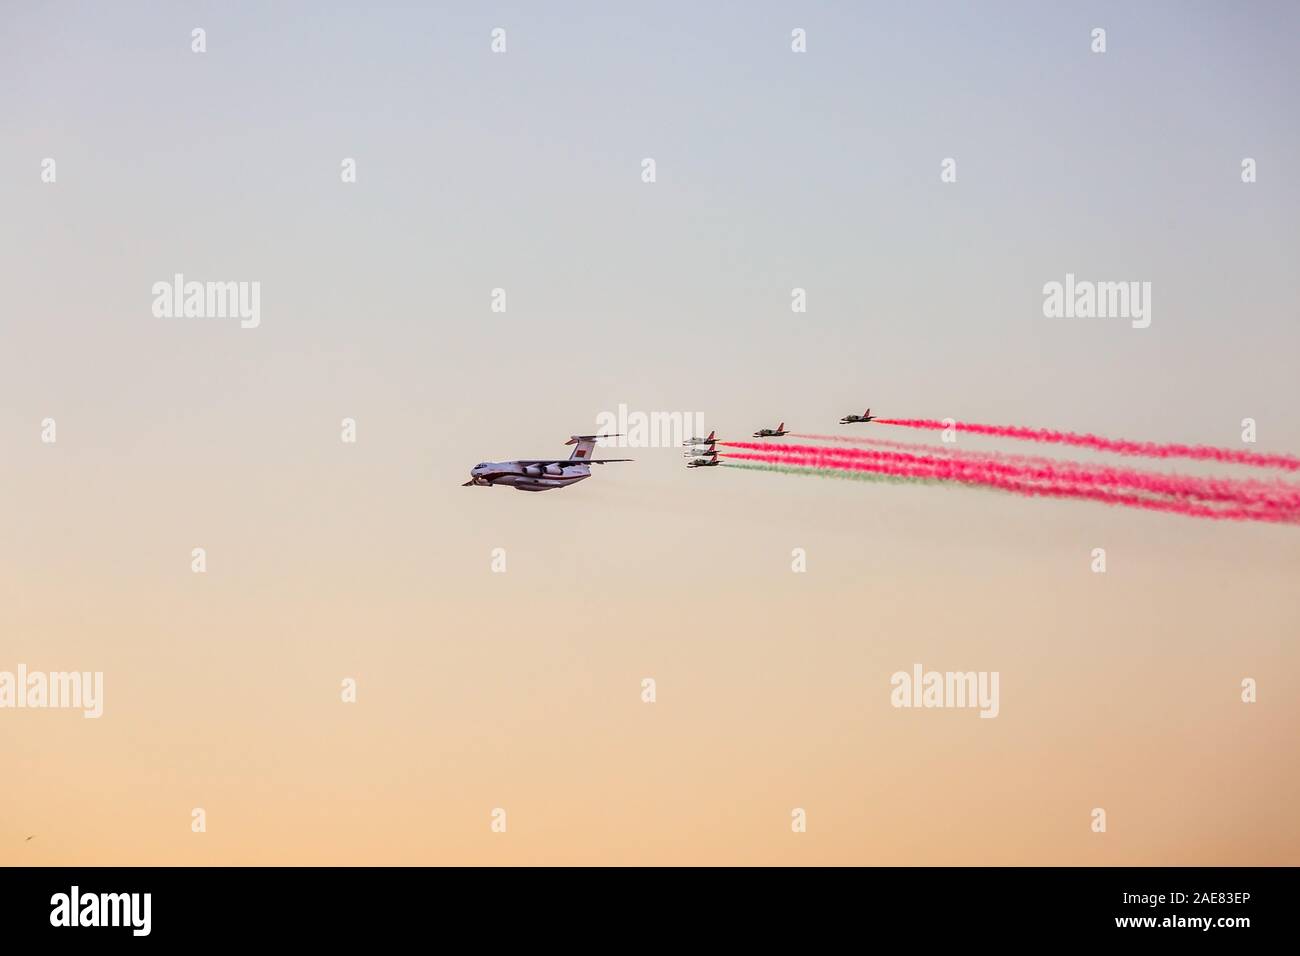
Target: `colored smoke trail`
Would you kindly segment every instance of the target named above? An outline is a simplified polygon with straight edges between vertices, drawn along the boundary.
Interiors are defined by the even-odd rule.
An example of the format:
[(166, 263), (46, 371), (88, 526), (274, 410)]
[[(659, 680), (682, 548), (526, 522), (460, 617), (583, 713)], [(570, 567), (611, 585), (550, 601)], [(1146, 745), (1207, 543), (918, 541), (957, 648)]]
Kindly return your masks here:
[(1015, 426), (1003, 426), (967, 423), (956, 423), (950, 426), (941, 421), (921, 419), (881, 419), (875, 423), (923, 430), (941, 430), (951, 427), (955, 430), (975, 434), (1054, 444), (1064, 444), (1123, 455), (1162, 458), (1182, 458), (1247, 465), (1255, 467), (1271, 467), (1293, 471), (1300, 470), (1300, 458), (1283, 454), (1269, 454), (1196, 445), (1170, 444), (1113, 439), (1095, 435)]
[(1280, 482), (1266, 483), (1248, 480), (1192, 477), (1140, 471), (1103, 465), (1086, 465), (1042, 459), (1023, 459), (1023, 463), (1011, 459), (991, 457), (983, 453), (924, 455), (853, 448), (830, 448), (802, 445), (774, 445), (745, 442), (723, 442), (727, 446), (765, 453), (802, 455), (814, 460), (817, 467), (837, 467), (844, 462), (878, 462), (907, 466), (941, 468), (954, 477), (964, 475), (980, 480), (987, 476), (1060, 485), (1126, 488), (1151, 494), (1218, 502), (1276, 511), (1285, 516), (1300, 516), (1300, 487)]
[(767, 454), (731, 453), (737, 458), (787, 466), (799, 466), (808, 473), (829, 475), (831, 471), (845, 469), (911, 477), (923, 477), (972, 486), (992, 488), (1032, 497), (1071, 498), (1218, 520), (1254, 520), (1270, 522), (1294, 521), (1295, 517), (1279, 511), (1236, 508), (1220, 509), (1179, 500), (1153, 499), (1130, 493), (1119, 493), (1065, 484), (1038, 484), (991, 475), (975, 475), (948, 467), (932, 467), (863, 461), (844, 461), (828, 464), (818, 457), (795, 454)]
[(1278, 509), (1219, 508), (1178, 499), (1152, 498), (1137, 494), (1116, 492), (1063, 482), (1046, 483), (1010, 478), (991, 472), (979, 473), (950, 461), (929, 465), (829, 457), (792, 451), (789, 447), (775, 451), (769, 446), (764, 446), (765, 453), (729, 452), (730, 457), (772, 465), (801, 467), (816, 475), (838, 470), (848, 470), (903, 477), (936, 479), (962, 484), (993, 488), (1025, 496), (1077, 499), (1216, 520), (1252, 520), (1268, 522), (1295, 522), (1298, 515)]
[(848, 469), (817, 469), (771, 464), (728, 462), (723, 461), (722, 467), (787, 474), (829, 477), (865, 482), (895, 484), (939, 485), (945, 483), (943, 479), (882, 474)]
[[(939, 445), (846, 435), (790, 434), (790, 437), (819, 441), (826, 441), (869, 446), (901, 451), (1015, 463), (1026, 465), (1059, 465), (1064, 463), (1054, 459), (990, 450), (971, 450), (958, 448), (951, 444)], [(1077, 467), (1087, 467), (1081, 463)]]

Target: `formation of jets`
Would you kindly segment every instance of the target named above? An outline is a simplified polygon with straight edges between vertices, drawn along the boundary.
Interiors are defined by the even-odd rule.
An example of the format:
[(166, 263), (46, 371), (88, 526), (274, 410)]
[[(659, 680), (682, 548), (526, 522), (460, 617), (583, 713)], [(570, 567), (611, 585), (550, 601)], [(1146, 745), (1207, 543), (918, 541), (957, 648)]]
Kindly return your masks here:
[(682, 444), (695, 446), (684, 452), (684, 456), (693, 459), (687, 462), (687, 468), (710, 467), (717, 466), (719, 462), (716, 447), (716, 440), (715, 431), (711, 431), (707, 438), (695, 437)]
[(714, 432), (710, 432), (710, 435), (706, 438), (694, 438), (682, 444), (692, 446), (682, 453), (684, 457), (689, 458), (707, 456), (716, 451), (716, 438)]
[[(618, 437), (622, 435), (572, 435), (566, 445), (577, 445), (568, 459), (522, 459), (498, 462), (481, 462), (470, 470), (470, 479), (462, 487), (504, 485), (520, 491), (543, 491), (567, 487), (591, 476), (590, 465), (633, 461), (630, 459), (608, 459), (592, 458), (591, 454), (599, 439)], [(683, 442), (688, 468), (714, 467), (720, 464), (716, 444), (716, 433), (712, 430), (706, 438), (693, 437)], [(782, 421), (775, 429), (761, 428), (752, 434), (754, 438), (782, 437), (789, 433)], [(862, 415), (850, 414), (841, 418), (840, 424), (867, 423), (876, 420), (869, 407)]]
[(526, 459), (498, 462), (482, 462), (471, 468), (470, 479), (461, 487), (505, 485), (520, 491), (537, 492), (567, 487), (589, 477), (591, 473), (589, 465), (632, 461), (632, 459), (601, 459), (589, 457), (599, 438), (622, 437), (618, 435), (573, 435), (565, 445), (577, 445), (568, 459)]

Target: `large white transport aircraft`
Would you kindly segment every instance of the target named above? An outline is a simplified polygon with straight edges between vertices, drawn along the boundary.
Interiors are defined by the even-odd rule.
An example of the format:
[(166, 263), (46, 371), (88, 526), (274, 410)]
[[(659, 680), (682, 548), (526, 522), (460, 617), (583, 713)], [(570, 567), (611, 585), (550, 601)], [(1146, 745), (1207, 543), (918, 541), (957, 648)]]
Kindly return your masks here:
[(599, 464), (632, 461), (632, 459), (596, 459), (590, 457), (598, 438), (622, 437), (618, 435), (574, 435), (565, 445), (577, 445), (568, 459), (538, 459), (480, 463), (471, 470), (470, 481), (464, 483), (463, 487), (478, 485), (484, 486), (505, 485), (521, 491), (535, 492), (567, 487), (589, 477), (591, 464)]

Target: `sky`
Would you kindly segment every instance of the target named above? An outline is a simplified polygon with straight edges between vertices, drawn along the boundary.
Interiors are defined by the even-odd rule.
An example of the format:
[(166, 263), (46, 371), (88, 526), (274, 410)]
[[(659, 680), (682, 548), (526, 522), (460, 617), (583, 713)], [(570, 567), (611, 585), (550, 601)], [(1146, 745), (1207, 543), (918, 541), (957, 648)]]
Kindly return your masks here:
[[(566, 455), (565, 441), (613, 411), (687, 413), (728, 439), (779, 423), (824, 434), (849, 412), (1055, 427), (1121, 437), (1300, 453), (1297, 80), (1293, 48), (1300, 12), (1291, 4), (408, 3), (3, 3), (0, 16), (0, 670), (103, 672), (105, 713), (0, 708), (0, 865), (457, 864), (1295, 865), (1300, 859), (1298, 531), (947, 488), (877, 485), (729, 469), (685, 471), (679, 447), (638, 448), (574, 488), (538, 494), (459, 486), (477, 461)], [(890, 675), (913, 667), (1000, 673), (999, 715), (892, 707)], [(1044, 317), (1043, 286), (1066, 277), (1151, 283), (1151, 323)], [(186, 279), (260, 283), (260, 321), (155, 316), (154, 283)]]

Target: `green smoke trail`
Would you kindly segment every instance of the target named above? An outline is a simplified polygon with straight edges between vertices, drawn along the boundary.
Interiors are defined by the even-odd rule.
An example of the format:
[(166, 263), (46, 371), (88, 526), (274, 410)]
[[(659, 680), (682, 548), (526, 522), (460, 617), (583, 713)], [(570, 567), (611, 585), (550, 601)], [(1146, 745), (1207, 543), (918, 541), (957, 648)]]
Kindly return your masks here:
[(810, 475), (865, 482), (893, 484), (923, 484), (928, 485), (953, 484), (946, 479), (878, 474), (865, 471), (830, 469), (734, 462), (721, 462), (723, 467), (772, 472), (787, 474)]
[(940, 485), (1003, 493), (1008, 493), (1001, 489), (984, 487), (977, 485), (959, 483), (949, 479), (881, 474), (855, 470), (846, 470), (736, 462), (721, 462), (722, 467), (800, 475), (808, 475), (863, 482), (903, 485)]

